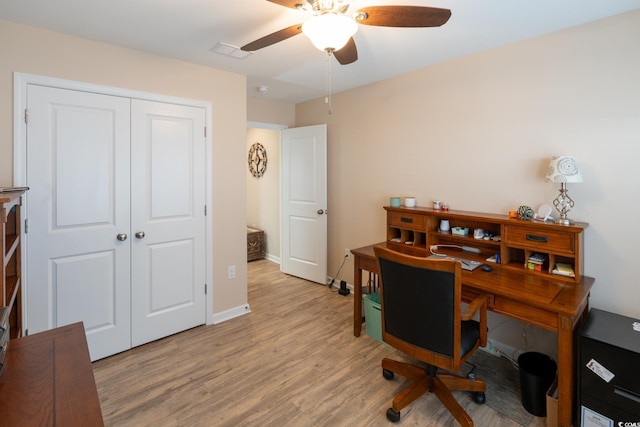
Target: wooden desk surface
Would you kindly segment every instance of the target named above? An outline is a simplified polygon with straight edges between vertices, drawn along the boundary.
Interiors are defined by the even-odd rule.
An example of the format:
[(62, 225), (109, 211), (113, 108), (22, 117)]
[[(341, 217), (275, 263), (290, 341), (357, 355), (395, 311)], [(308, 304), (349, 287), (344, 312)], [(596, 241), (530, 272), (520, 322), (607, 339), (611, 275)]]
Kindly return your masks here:
[[(590, 290), (594, 282), (594, 278), (586, 277), (579, 284), (574, 284), (563, 281), (525, 274), (516, 270), (504, 269), (497, 266), (489, 273), (478, 269), (473, 271), (463, 270), (462, 275), (463, 287), (492, 295), (497, 295), (520, 301), (531, 307), (536, 307), (556, 313), (571, 316), (577, 316), (581, 311), (583, 302), (589, 295)], [(386, 242), (379, 243), (351, 250), (356, 257), (361, 269), (377, 273), (377, 267), (373, 246), (386, 246)], [(548, 327), (546, 329), (556, 329)]]
[(0, 426), (78, 426), (87, 427), (104, 425), (83, 324), (78, 323), (16, 339), (10, 341), (3, 370), (0, 376)]

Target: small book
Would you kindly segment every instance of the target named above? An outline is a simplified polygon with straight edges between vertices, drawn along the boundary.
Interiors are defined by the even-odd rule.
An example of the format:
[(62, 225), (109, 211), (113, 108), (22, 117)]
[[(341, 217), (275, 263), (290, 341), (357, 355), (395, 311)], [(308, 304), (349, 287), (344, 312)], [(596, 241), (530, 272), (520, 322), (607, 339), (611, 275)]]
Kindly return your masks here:
[(528, 259), (529, 262), (532, 262), (541, 264), (545, 262), (547, 258), (546, 255), (537, 253), (533, 253), (535, 254), (530, 255)]
[(15, 192), (21, 191), (25, 191), (29, 189), (29, 187), (0, 187), (0, 193)]

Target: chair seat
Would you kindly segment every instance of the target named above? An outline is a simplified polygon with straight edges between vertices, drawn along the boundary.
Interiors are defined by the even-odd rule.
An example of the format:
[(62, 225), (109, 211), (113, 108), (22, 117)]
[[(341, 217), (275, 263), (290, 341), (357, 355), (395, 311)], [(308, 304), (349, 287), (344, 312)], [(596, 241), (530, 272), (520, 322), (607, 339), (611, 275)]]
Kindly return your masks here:
[(460, 357), (463, 358), (472, 350), (478, 341), (480, 336), (480, 326), (478, 321), (472, 320), (467, 321), (461, 321), (461, 338)]

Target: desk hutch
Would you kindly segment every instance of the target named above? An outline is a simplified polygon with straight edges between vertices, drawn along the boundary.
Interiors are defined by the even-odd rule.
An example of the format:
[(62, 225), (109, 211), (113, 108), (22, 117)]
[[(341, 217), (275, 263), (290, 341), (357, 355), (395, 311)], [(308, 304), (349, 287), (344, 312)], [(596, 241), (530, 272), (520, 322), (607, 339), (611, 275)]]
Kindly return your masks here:
[[(472, 271), (462, 270), (463, 300), (470, 301), (478, 295), (485, 295), (490, 310), (557, 333), (558, 337), (558, 401), (560, 425), (571, 425), (573, 417), (575, 385), (574, 372), (574, 332), (582, 323), (589, 310), (588, 298), (595, 279), (584, 276), (584, 231), (589, 224), (579, 222), (569, 226), (535, 221), (524, 221), (503, 215), (426, 208), (384, 207), (387, 212), (386, 241), (377, 244), (417, 256), (430, 256), (432, 246), (438, 245), (437, 252), (489, 264), (494, 268), (488, 273), (478, 268)], [(377, 274), (378, 268), (373, 250), (374, 245), (352, 250), (354, 257), (354, 336), (360, 336), (362, 324), (362, 270)], [(442, 219), (449, 221), (450, 228), (469, 229), (467, 236), (439, 232), (439, 226)], [(500, 236), (499, 240), (475, 239), (472, 232), (477, 228), (488, 231), (492, 236)], [(554, 270), (557, 263), (570, 266), (574, 276), (557, 274)], [(541, 268), (534, 269), (529, 266), (530, 257), (535, 254), (545, 259)], [(491, 263), (486, 260), (499, 254), (500, 262)], [(462, 252), (458, 247), (473, 248), (473, 252)]]

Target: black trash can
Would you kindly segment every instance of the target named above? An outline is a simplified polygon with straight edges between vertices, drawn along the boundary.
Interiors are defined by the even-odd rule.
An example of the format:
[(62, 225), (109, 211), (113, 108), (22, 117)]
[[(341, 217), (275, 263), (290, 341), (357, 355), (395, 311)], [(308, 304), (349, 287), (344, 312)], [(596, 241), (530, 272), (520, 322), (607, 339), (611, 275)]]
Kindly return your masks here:
[(552, 358), (545, 354), (536, 352), (527, 352), (520, 355), (518, 358), (522, 404), (527, 411), (535, 416), (546, 417), (546, 392), (553, 382), (556, 376), (557, 368), (557, 364)]

